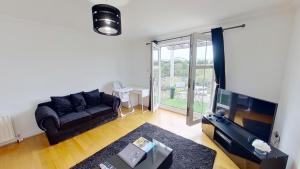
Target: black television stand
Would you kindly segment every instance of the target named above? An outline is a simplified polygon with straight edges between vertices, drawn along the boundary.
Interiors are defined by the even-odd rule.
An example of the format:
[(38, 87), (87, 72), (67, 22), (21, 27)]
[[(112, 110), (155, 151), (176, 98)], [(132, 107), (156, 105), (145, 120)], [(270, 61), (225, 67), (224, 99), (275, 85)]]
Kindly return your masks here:
[(285, 169), (287, 162), (289, 156), (274, 147), (271, 146), (272, 151), (266, 155), (262, 155), (258, 154), (254, 151), (254, 147), (251, 144), (256, 137), (241, 127), (230, 121), (226, 119), (221, 117), (217, 117), (213, 115), (208, 116), (203, 116), (202, 121), (202, 131), (222, 149), (236, 164), (236, 165), (242, 169)]

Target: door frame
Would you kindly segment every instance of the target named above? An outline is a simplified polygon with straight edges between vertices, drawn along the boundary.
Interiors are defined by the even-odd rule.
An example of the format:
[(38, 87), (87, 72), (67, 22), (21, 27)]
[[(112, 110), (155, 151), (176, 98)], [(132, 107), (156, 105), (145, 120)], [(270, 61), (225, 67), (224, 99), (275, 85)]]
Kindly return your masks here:
[[(159, 108), (160, 104), (160, 92), (161, 88), (160, 81), (161, 76), (160, 69), (160, 46), (157, 44), (153, 42), (151, 44), (151, 65), (150, 63), (151, 71), (150, 75), (151, 91), (151, 111), (154, 112)], [(158, 84), (158, 102), (159, 103), (155, 104), (154, 100), (154, 91), (155, 93), (154, 86), (154, 79), (155, 81), (154, 75), (154, 71), (155, 67), (154, 64), (154, 60), (153, 56), (154, 54), (154, 50), (158, 50), (158, 67), (159, 71)]]
[(190, 126), (200, 123), (202, 120), (201, 114), (199, 118), (199, 119), (194, 120), (194, 113), (195, 115), (194, 108), (195, 90), (196, 70), (199, 69), (203, 68), (203, 66), (198, 66), (197, 63), (197, 48), (198, 46), (197, 41), (198, 39), (207, 40), (211, 40), (210, 36), (199, 33), (192, 33), (190, 36), (190, 54), (189, 71), (188, 90), (188, 95), (187, 100), (188, 98), (187, 105), (187, 111), (186, 124)]

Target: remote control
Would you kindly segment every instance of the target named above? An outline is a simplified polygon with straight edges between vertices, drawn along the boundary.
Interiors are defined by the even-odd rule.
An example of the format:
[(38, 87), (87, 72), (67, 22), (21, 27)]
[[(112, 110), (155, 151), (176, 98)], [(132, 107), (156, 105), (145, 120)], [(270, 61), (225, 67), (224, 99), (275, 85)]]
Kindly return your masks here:
[(101, 169), (117, 169), (109, 163), (107, 162), (103, 162), (105, 163), (102, 163), (99, 165)]

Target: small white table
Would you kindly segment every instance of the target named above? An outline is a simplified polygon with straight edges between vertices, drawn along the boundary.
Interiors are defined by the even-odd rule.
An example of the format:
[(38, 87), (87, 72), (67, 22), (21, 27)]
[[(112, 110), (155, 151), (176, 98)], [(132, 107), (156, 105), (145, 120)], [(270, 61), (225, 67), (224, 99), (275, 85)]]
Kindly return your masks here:
[(141, 98), (142, 112), (144, 112), (144, 98), (149, 96), (149, 90), (148, 88), (133, 86), (128, 87), (132, 89), (131, 92), (138, 95), (138, 104), (139, 102), (139, 95)]

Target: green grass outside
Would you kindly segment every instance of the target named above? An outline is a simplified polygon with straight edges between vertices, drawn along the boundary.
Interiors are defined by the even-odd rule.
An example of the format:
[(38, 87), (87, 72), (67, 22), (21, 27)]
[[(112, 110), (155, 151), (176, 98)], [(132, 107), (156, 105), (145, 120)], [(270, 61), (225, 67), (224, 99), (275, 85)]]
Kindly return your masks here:
[[(161, 105), (164, 105), (172, 107), (181, 109), (186, 110), (187, 106), (187, 100), (185, 99), (163, 99), (161, 103), (163, 104)], [(207, 111), (208, 106), (207, 103), (204, 103), (197, 101), (194, 104), (194, 112), (201, 113), (203, 113), (206, 109)]]

